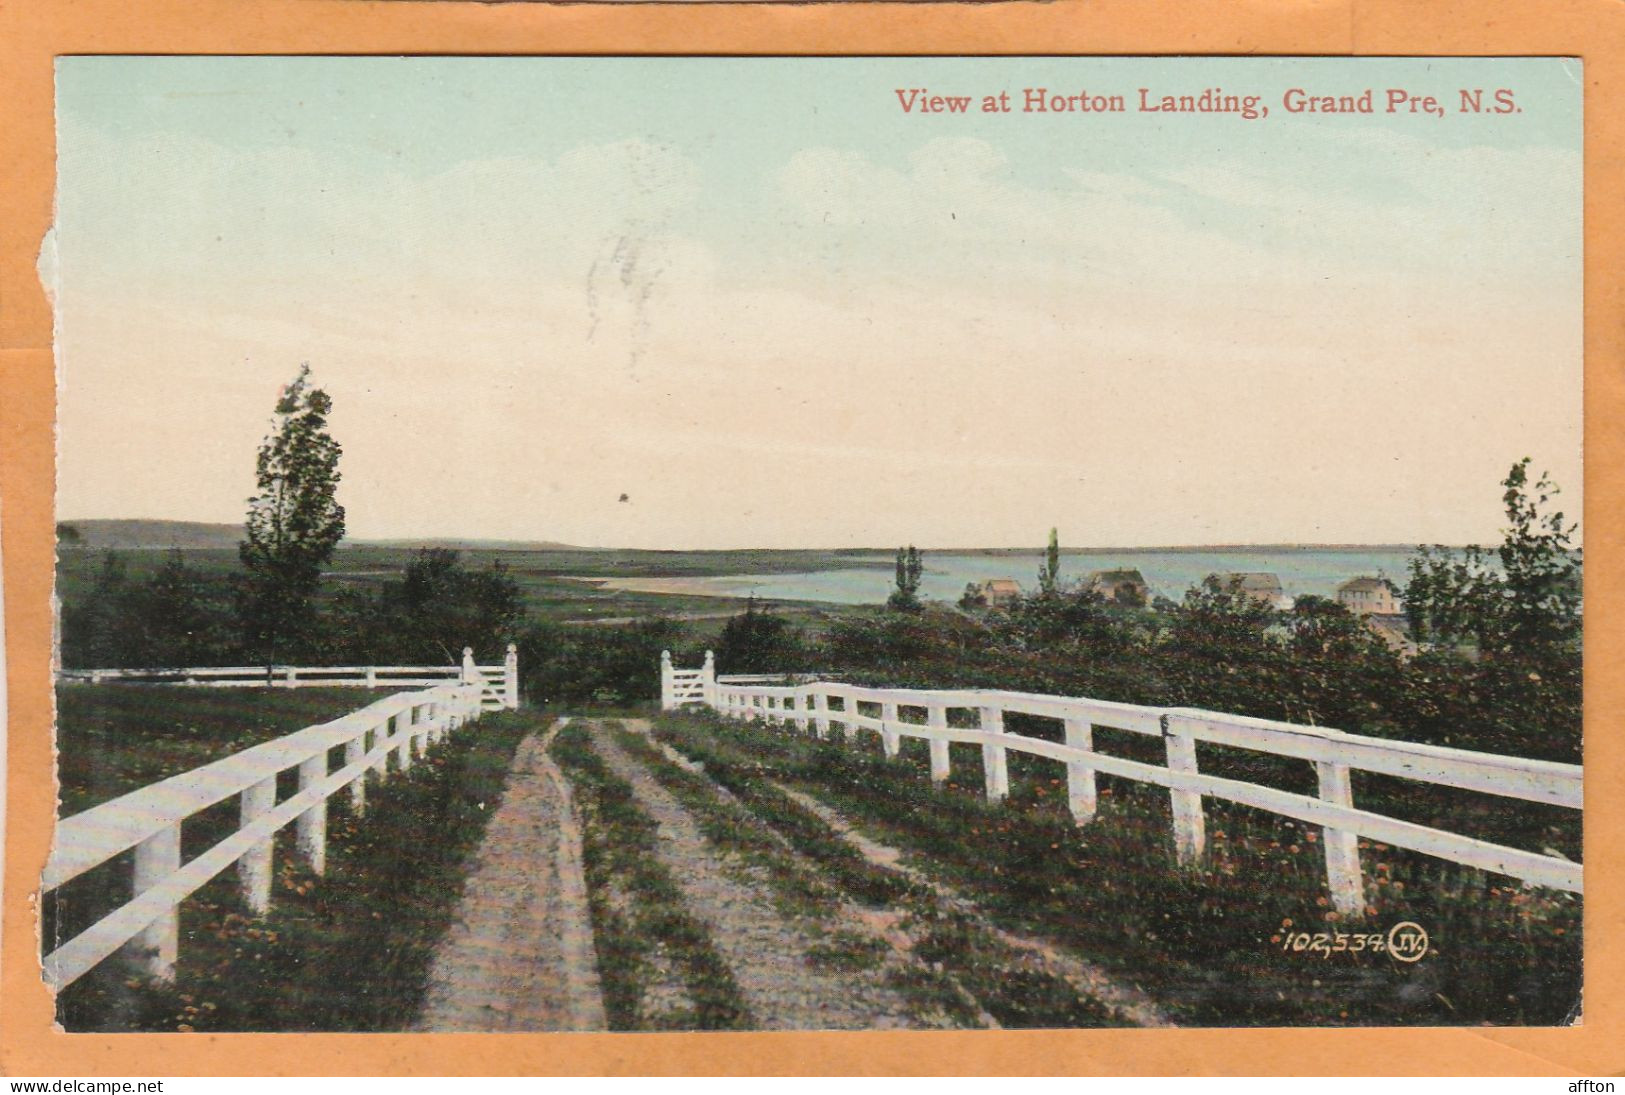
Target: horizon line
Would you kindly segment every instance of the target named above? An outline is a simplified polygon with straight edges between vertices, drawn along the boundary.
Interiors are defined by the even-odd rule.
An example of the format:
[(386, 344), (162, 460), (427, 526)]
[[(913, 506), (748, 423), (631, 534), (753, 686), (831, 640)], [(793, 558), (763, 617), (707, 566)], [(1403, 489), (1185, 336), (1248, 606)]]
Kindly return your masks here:
[[(463, 542), (472, 546), (491, 545), (491, 550), (522, 550), (526, 548), (602, 552), (625, 551), (676, 553), (761, 551), (766, 552), (894, 553), (899, 547), (871, 545), (801, 545), (790, 547), (772, 547), (748, 544), (707, 547), (681, 546), (643, 547), (624, 545), (583, 545), (537, 537), (492, 536), (445, 534), (370, 536), (344, 536), (339, 546), (413, 545), (440, 542)], [(1359, 549), (1414, 550), (1419, 547), (1463, 548), (1470, 545), (1413, 540), (1407, 541), (1341, 541), (1231, 541), (1227, 542), (1131, 545), (1122, 544), (1061, 546), (1059, 553), (1158, 552), (1340, 550)], [(239, 523), (156, 517), (80, 517), (56, 519), (57, 525), (121, 522), (200, 526), (220, 529), (241, 527)], [(1042, 545), (959, 545), (915, 546), (920, 552), (952, 553), (1032, 553), (1041, 555), (1048, 549)]]

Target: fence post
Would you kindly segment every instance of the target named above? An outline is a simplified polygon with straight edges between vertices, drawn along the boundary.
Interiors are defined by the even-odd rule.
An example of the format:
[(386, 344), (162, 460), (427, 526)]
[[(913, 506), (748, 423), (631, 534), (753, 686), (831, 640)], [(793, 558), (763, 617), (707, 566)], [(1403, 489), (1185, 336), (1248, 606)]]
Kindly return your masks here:
[[(319, 875), (325, 872), (325, 856), (327, 803), (324, 799), (312, 806), (299, 816), (296, 823), (296, 841), (299, 852), (307, 861), (312, 873)], [(301, 792), (321, 782), (327, 776), (327, 756), (326, 751), (301, 763), (298, 768), (298, 785)]]
[[(1097, 808), (1096, 771), (1083, 762), (1069, 761), (1067, 767), (1069, 809), (1076, 823), (1080, 825), (1086, 824), (1096, 816)], [(1068, 747), (1092, 751), (1092, 725), (1088, 720), (1068, 718), (1064, 720), (1065, 732), (1065, 743)]]
[(661, 710), (671, 710), (674, 705), (674, 697), (673, 670), (670, 652), (664, 649), (661, 654), (660, 664), (661, 680)]
[(821, 688), (813, 694), (813, 705), (814, 713), (813, 724), (816, 735), (820, 740), (828, 737), (830, 725), (829, 715), (828, 694)]
[(706, 650), (704, 658), (701, 678), (703, 703), (707, 706), (714, 709), (716, 705), (716, 678), (714, 654), (711, 650)]
[[(950, 741), (934, 737), (929, 739), (930, 763), (931, 780), (935, 783), (941, 783), (947, 780), (951, 774)], [(928, 725), (934, 728), (946, 730), (948, 726), (947, 707), (934, 705), (928, 708)]]
[(399, 770), (404, 773), (412, 767), (411, 735), (416, 713), (411, 707), (394, 717), (394, 735), (397, 741), (396, 751)]
[(365, 688), (373, 689), (378, 686), (376, 667), (368, 665), (365, 670)]
[[(352, 812), (358, 817), (365, 813), (365, 800), (366, 775), (364, 771), (349, 784), (350, 799)], [(361, 762), (365, 753), (364, 744), (365, 734), (361, 734), (346, 743), (344, 749), (344, 766), (348, 768)]]
[(518, 676), (518, 655), (516, 643), (507, 643), (504, 665), (504, 702), (506, 707), (511, 710), (516, 710), (519, 705)]
[[(159, 831), (136, 846), (133, 886), (133, 895), (138, 896), (163, 881), (180, 868), (180, 826), (178, 822)], [(145, 952), (143, 960), (150, 975), (164, 981), (172, 981), (178, 950), (179, 928), (178, 906), (172, 905), (135, 936), (136, 946)]]
[[(370, 732), (370, 752), (378, 749), (388, 737), (390, 724), (390, 719), (385, 719), (382, 724), (374, 726)], [(373, 764), (373, 769), (378, 775), (381, 784), (388, 779), (388, 752), (384, 751)]]
[(475, 683), (480, 683), (480, 676), (475, 662), (472, 647), (464, 646), (463, 653), (460, 680), (462, 684)]
[(297, 668), (292, 666), (284, 668), (284, 686), (290, 688), (296, 687), (297, 681)]
[[(1364, 894), (1357, 833), (1327, 827), (1322, 830), (1326, 861), (1328, 886), (1335, 909), (1345, 915), (1358, 915), (1364, 908)], [(1348, 766), (1328, 761), (1316, 761), (1320, 797), (1323, 801), (1350, 808), (1354, 806)]]
[[(995, 802), (1002, 801), (1008, 793), (1008, 776), (1006, 750), (1002, 745), (986, 743), (982, 745), (985, 789), (988, 800)], [(981, 729), (993, 733), (1003, 733), (1003, 710), (995, 707), (981, 707), (979, 720)]]
[[(238, 874), (245, 903), (254, 913), (263, 915), (269, 910), (273, 861), (274, 835), (268, 837), (245, 854), (238, 862)], [(240, 829), (274, 807), (276, 799), (276, 778), (272, 776), (244, 790), (240, 796)]]
[[(1170, 792), (1177, 862), (1182, 866), (1193, 866), (1202, 855), (1205, 845), (1205, 825), (1201, 793), (1171, 788)], [(1173, 728), (1171, 715), (1163, 715), (1160, 719), (1165, 742), (1168, 770), (1196, 774), (1198, 767), (1194, 738), (1187, 732), (1181, 732)]]
[(842, 740), (849, 744), (854, 743), (856, 729), (851, 720), (856, 710), (856, 704), (848, 687), (838, 686), (831, 694), (831, 698), (838, 698), (842, 699), (841, 719), (831, 721), (831, 729), (832, 733), (837, 722), (841, 728)]
[(881, 734), (884, 755), (888, 758), (893, 758), (898, 755), (900, 746), (900, 736), (893, 726), (899, 721), (898, 706), (895, 702), (882, 702), (881, 709), (882, 730)]

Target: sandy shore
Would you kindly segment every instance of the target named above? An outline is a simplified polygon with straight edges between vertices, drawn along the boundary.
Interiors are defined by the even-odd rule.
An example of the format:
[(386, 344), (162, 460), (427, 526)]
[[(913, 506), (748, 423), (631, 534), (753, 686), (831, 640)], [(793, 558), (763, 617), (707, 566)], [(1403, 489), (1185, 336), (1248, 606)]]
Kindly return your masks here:
[(691, 596), (741, 600), (749, 595), (749, 588), (735, 588), (726, 583), (737, 580), (715, 577), (639, 577), (619, 578), (560, 576), (563, 580), (579, 582), (612, 591)]

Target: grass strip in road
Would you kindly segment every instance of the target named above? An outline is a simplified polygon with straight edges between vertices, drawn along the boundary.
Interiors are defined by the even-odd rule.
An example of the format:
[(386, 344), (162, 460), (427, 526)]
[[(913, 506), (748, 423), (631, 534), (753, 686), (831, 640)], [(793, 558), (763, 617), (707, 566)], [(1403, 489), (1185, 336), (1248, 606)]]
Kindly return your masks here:
[[(606, 1012), (612, 1030), (685, 1029), (720, 1030), (750, 1028), (750, 1015), (730, 969), (718, 952), (706, 925), (688, 911), (680, 888), (659, 860), (656, 850), (658, 825), (640, 806), (630, 785), (610, 771), (591, 744), (592, 727), (576, 721), (559, 733), (550, 750), (573, 784), (575, 801), (582, 818), (583, 857)], [(648, 1014), (645, 1002), (655, 974), (655, 948), (662, 947), (680, 973), (692, 1005), (692, 1012)]]
[[(1100, 777), (1100, 816), (1086, 827), (1075, 826), (1067, 812), (1061, 765), (1012, 767), (1011, 795), (1003, 804), (987, 804), (979, 786), (963, 786), (959, 765), (946, 786), (934, 787), (917, 752), (887, 760), (877, 750), (699, 714), (663, 715), (656, 731), (732, 790), (756, 771), (818, 796), (912, 858), (910, 862), (969, 898), (998, 926), (1073, 950), (1149, 990), (1178, 1022), (1217, 1025), (1563, 1024), (1580, 997), (1582, 902), (1575, 896), (1538, 889), (1370, 842), (1362, 843), (1369, 905), (1362, 916), (1346, 921), (1329, 907), (1319, 829), (1217, 800), (1206, 800), (1209, 851), (1200, 870), (1179, 870), (1172, 859), (1167, 793), (1128, 781)], [(1381, 934), (1405, 920), (1423, 925), (1433, 950), (1420, 962), (1402, 963), (1375, 952), (1323, 954), (1285, 950), (1295, 932)]]
[[(711, 844), (761, 872), (772, 892), (776, 910), (818, 937), (805, 956), (810, 964), (833, 970), (865, 968), (884, 963), (892, 956), (891, 947), (882, 940), (838, 927), (839, 883), (861, 876), (860, 867), (875, 874), (866, 888), (871, 895), (880, 887), (880, 875), (893, 876), (866, 863), (817, 818), (772, 788), (750, 785), (746, 790), (773, 792), (750, 797), (783, 808), (771, 820), (720, 796), (717, 782), (673, 763), (641, 735), (619, 729), (617, 741), (690, 811)], [(979, 1009), (948, 971), (914, 961), (912, 954), (888, 972), (887, 979), (918, 1017), (943, 1016), (954, 1026), (979, 1027)], [(825, 859), (799, 859), (772, 832), (784, 833), (780, 820), (798, 814), (791, 828), (807, 843), (839, 861), (843, 869), (820, 879), (816, 871), (827, 866)], [(930, 895), (895, 885), (891, 891), (897, 899), (928, 900)], [(860, 861), (854, 865), (842, 853), (849, 852)], [(803, 845), (792, 839), (790, 845), (801, 852)], [(871, 908), (887, 904), (870, 900)], [(820, 826), (816, 840), (808, 840)]]
[(278, 834), (271, 912), (255, 918), (240, 901), (233, 871), (224, 872), (182, 905), (180, 951), (175, 983), (167, 985), (138, 977), (115, 956), (58, 995), (58, 1019), (69, 1031), (393, 1031), (410, 1027), (423, 997), (433, 953), (455, 914), (473, 854), (499, 801), (518, 743), (538, 725), (533, 715), (497, 712), (439, 742), (405, 774), (369, 787), (365, 817), (351, 815), (345, 794), (330, 799), (327, 874), (311, 876), (291, 854), (291, 833)]
[[(678, 768), (637, 735), (626, 734), (628, 745), (699, 814), (711, 803), (721, 807), (708, 775), (749, 807), (757, 824), (767, 824), (822, 873), (822, 880), (864, 905), (904, 911), (903, 927), (913, 941), (914, 968), (894, 970), (893, 984), (917, 1004), (942, 1011), (961, 1025), (976, 1025), (976, 1010), (967, 1006), (966, 993), (1002, 1025), (1014, 1027), (1095, 1027), (1121, 1024), (1112, 1011), (1055, 975), (1032, 967), (976, 918), (949, 907), (936, 893), (895, 870), (871, 862), (824, 820), (773, 785), (778, 773), (769, 765), (731, 754), (696, 735), (684, 738), (681, 748), (704, 765), (705, 777)], [(729, 805), (724, 835), (740, 828), (731, 815), (746, 812)]]
[(688, 810), (711, 845), (759, 871), (772, 892), (775, 907), (782, 915), (806, 922), (817, 928), (837, 912), (840, 895), (795, 858), (753, 812), (719, 796), (717, 786), (710, 779), (676, 765), (651, 744), (647, 737), (612, 725), (612, 732), (621, 748), (645, 766), (652, 776)]
[(878, 908), (896, 905), (930, 896), (898, 873), (871, 863), (820, 818), (774, 786), (775, 772), (771, 767), (713, 748), (694, 736), (680, 739), (683, 750), (704, 764), (706, 776), (685, 772), (658, 755), (646, 742), (634, 742), (633, 746), (643, 758), (662, 761), (675, 774), (669, 776), (674, 786), (684, 786), (697, 803), (716, 800), (711, 780), (728, 790), (755, 817), (766, 823), (799, 853), (817, 864), (831, 885), (865, 905)]

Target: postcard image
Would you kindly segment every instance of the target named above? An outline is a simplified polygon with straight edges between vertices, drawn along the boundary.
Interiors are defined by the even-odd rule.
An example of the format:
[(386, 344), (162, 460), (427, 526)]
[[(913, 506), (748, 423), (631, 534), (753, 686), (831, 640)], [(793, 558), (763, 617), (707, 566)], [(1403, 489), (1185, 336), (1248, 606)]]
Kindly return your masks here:
[(1573, 1025), (1582, 1020), (1582, 65), (1573, 58), (74, 56), (57, 59), (58, 211), (41, 261), (56, 313), (59, 396), (56, 679), (59, 816), (41, 890), (41, 970), (66, 1031), (638, 1031)]

